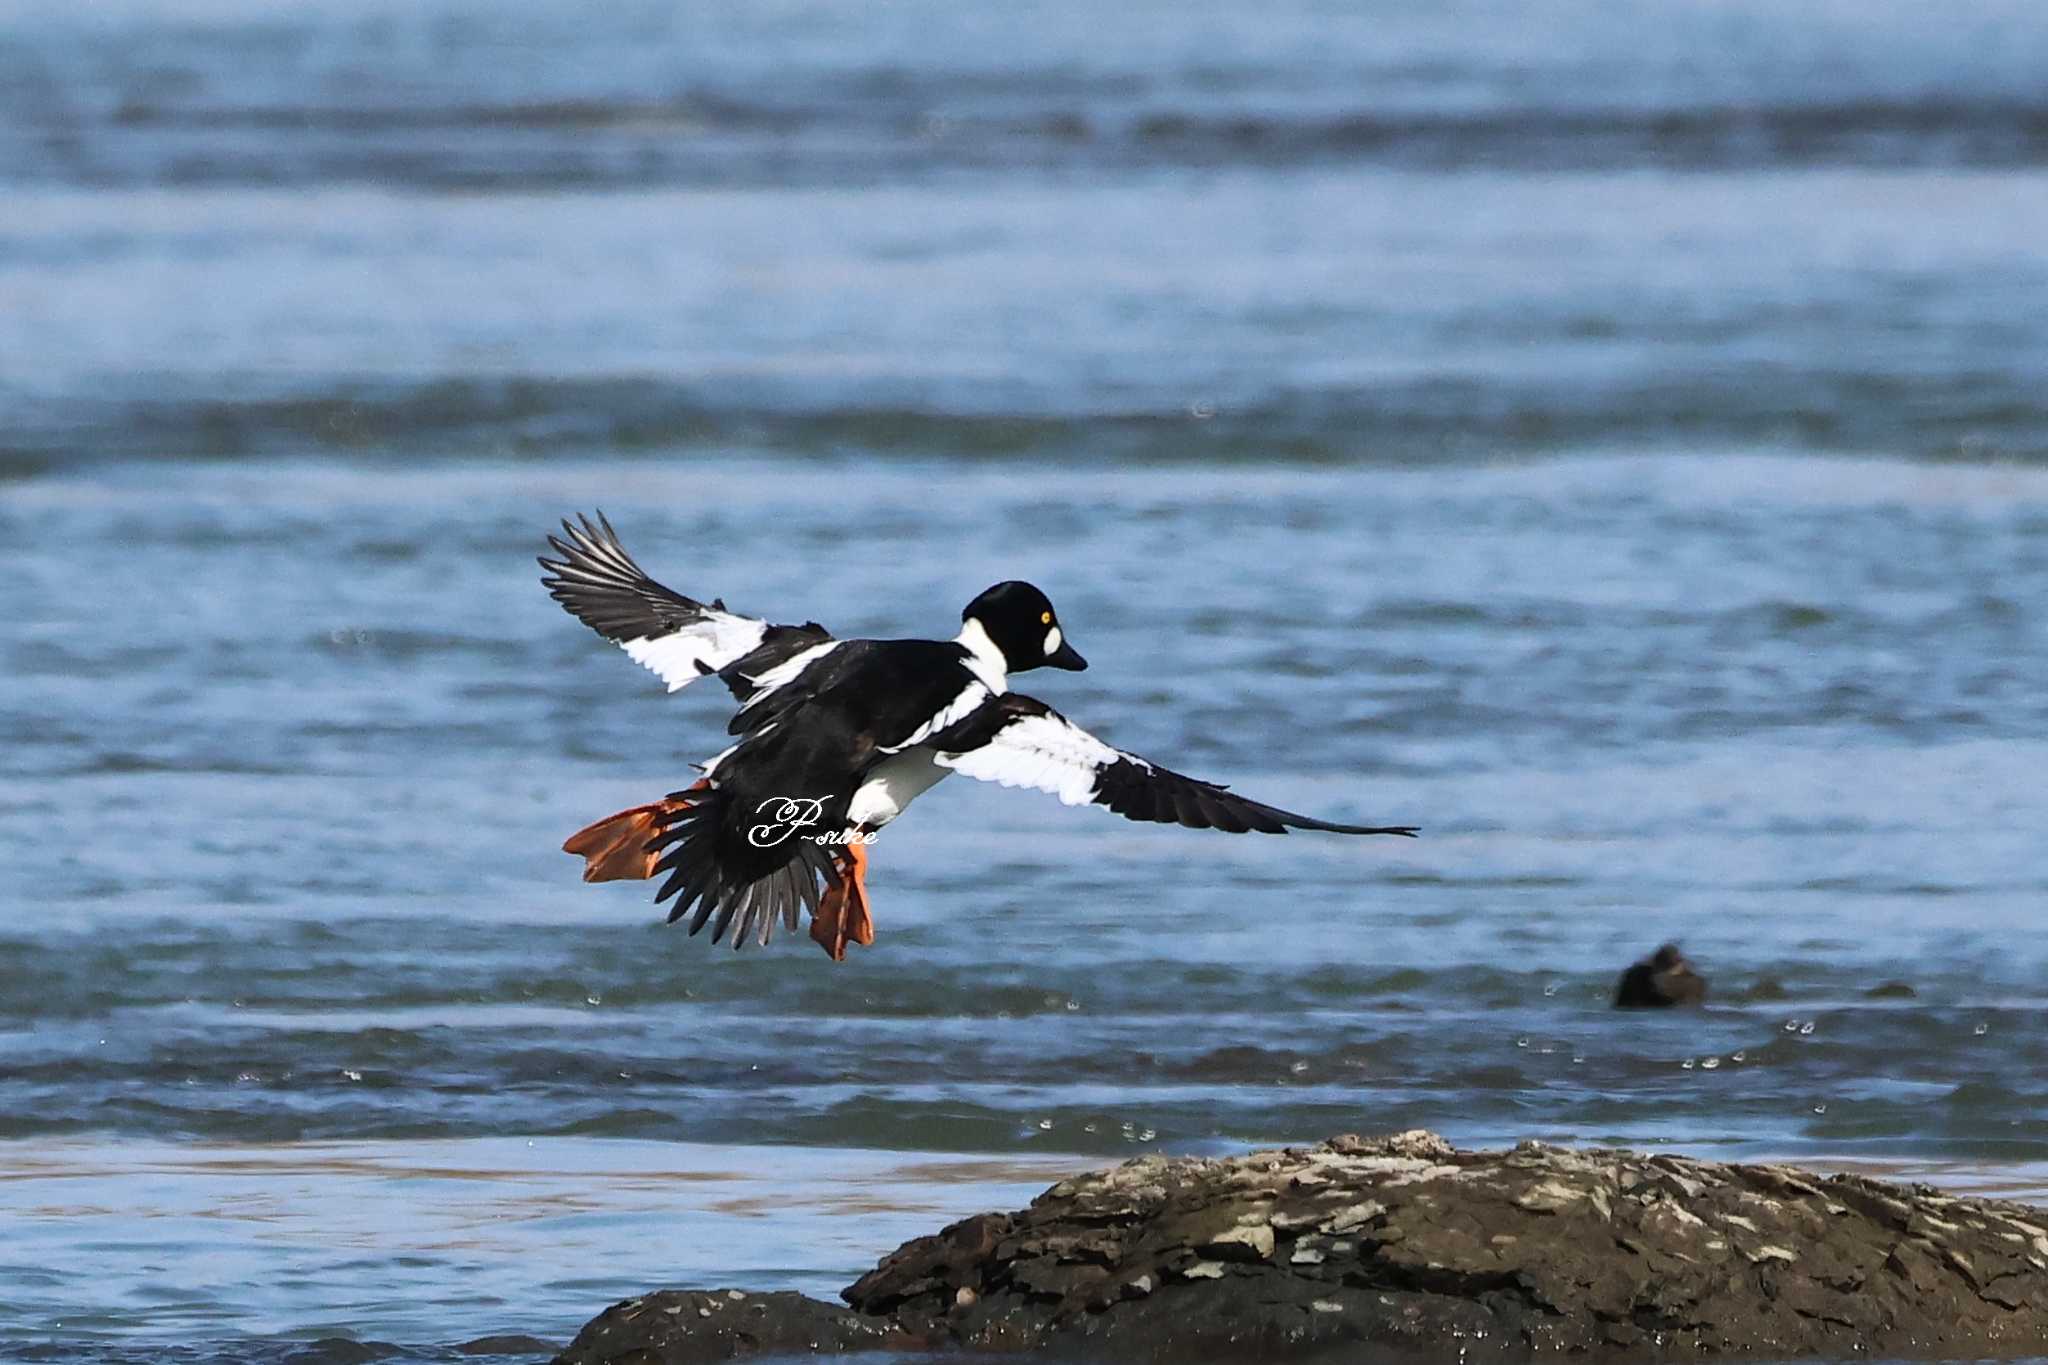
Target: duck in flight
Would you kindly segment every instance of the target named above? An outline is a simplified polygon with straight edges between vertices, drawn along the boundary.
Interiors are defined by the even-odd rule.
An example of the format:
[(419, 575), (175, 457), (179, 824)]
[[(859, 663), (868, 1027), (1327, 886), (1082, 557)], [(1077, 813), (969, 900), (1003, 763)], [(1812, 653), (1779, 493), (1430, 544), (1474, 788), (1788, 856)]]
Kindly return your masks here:
[(1414, 828), (1340, 824), (1281, 810), (1109, 746), (1038, 699), (1010, 690), (1009, 675), (1042, 667), (1085, 669), (1045, 594), (1024, 581), (998, 583), (968, 603), (954, 639), (840, 640), (815, 623), (773, 624), (683, 596), (646, 576), (600, 512), (549, 536), (543, 585), (566, 610), (663, 679), (672, 693), (707, 675), (723, 681), (739, 704), (728, 728), (735, 742), (704, 764), (694, 786), (592, 823), (568, 839), (563, 849), (586, 859), (585, 881), (665, 877), (655, 901), (671, 901), (669, 923), (688, 915), (692, 935), (710, 924), (714, 943), (731, 930), (735, 947), (768, 940), (778, 920), (794, 931), (802, 909), (812, 914), (810, 936), (841, 961), (848, 943), (872, 944), (873, 926), (865, 880), (869, 839), (923, 793), (952, 773), (1055, 795), (1066, 805), (1096, 804), (1129, 819), (1238, 833), (1310, 830), (1356, 835), (1414, 835)]

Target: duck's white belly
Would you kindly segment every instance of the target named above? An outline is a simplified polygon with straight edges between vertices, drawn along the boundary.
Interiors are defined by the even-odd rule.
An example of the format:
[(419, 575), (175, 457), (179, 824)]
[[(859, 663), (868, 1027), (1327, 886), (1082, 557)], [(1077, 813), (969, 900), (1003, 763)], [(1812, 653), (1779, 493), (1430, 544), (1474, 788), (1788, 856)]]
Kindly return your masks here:
[(893, 820), (915, 799), (952, 772), (933, 761), (933, 751), (921, 745), (893, 755), (872, 770), (867, 779), (855, 792), (849, 807), (848, 825), (879, 828)]

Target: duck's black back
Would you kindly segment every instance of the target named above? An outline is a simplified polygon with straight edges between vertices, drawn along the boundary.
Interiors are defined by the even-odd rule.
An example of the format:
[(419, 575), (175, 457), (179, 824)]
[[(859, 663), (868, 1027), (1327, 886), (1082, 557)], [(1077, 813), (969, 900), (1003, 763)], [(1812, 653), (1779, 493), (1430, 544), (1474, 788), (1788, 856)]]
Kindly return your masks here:
[(837, 729), (878, 749), (900, 743), (933, 716), (954, 702), (977, 679), (967, 666), (962, 648), (950, 642), (914, 640), (859, 640), (843, 643), (797, 678), (733, 717), (730, 734), (756, 734), (773, 722), (789, 719), (798, 728)]
[[(798, 839), (842, 831), (853, 795), (873, 767), (976, 682), (958, 645), (928, 640), (850, 641), (734, 720), (744, 724), (746, 738), (715, 770), (719, 824), (712, 851), (722, 869), (736, 880), (751, 882), (778, 870), (794, 856)], [(772, 840), (777, 816), (799, 815), (809, 823), (784, 838)], [(786, 812), (780, 803), (798, 803)]]

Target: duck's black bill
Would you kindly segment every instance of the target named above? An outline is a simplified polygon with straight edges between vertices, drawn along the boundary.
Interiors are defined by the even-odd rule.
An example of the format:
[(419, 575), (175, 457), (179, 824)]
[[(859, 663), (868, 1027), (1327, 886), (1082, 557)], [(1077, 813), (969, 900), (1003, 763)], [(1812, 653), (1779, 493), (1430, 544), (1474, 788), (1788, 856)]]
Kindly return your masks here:
[(1063, 640), (1060, 648), (1046, 659), (1046, 665), (1070, 671), (1084, 671), (1087, 667), (1087, 661), (1068, 643)]

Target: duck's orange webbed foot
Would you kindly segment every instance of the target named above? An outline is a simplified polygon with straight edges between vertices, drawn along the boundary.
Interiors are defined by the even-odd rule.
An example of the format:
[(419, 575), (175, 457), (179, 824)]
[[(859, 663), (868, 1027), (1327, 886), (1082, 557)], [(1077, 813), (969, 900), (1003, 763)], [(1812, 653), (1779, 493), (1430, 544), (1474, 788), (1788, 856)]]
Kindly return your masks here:
[(869, 946), (874, 942), (874, 930), (865, 883), (866, 849), (863, 844), (853, 843), (845, 846), (833, 859), (833, 879), (826, 889), (810, 928), (810, 936), (836, 961), (843, 961), (848, 942)]

